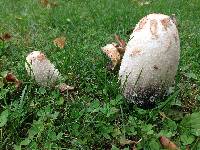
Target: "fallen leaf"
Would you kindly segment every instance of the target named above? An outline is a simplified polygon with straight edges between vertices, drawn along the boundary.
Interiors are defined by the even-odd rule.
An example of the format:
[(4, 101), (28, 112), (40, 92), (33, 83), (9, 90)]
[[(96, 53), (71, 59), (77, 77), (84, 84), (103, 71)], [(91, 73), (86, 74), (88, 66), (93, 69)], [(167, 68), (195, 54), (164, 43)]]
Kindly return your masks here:
[(0, 38), (2, 41), (9, 41), (10, 40), (12, 36), (8, 33), (4, 33)]
[(7, 73), (6, 77), (5, 78), (7, 82), (14, 82), (18, 81), (18, 80), (15, 75), (14, 75), (11, 73)]
[(60, 91), (62, 93), (66, 91), (70, 91), (74, 90), (74, 87), (68, 85), (64, 83), (62, 83), (56, 86)]
[(167, 138), (163, 136), (162, 135), (159, 139), (161, 144), (165, 149), (172, 150), (179, 150), (179, 149), (176, 145), (176, 144), (171, 141)]
[(40, 0), (40, 3), (45, 6), (47, 6), (49, 3), (49, 1), (47, 0)]
[(60, 37), (55, 39), (54, 38), (53, 42), (55, 46), (61, 48), (61, 49), (64, 48), (65, 44), (65, 42), (66, 38), (64, 37)]
[(22, 82), (20, 80), (19, 81), (15, 75), (9, 72), (8, 72), (4, 78), (5, 78), (6, 82), (10, 83), (14, 83), (17, 89), (21, 86)]
[(48, 8), (55, 7), (59, 5), (55, 2), (52, 2), (48, 0), (40, 0), (41, 5), (42, 5)]

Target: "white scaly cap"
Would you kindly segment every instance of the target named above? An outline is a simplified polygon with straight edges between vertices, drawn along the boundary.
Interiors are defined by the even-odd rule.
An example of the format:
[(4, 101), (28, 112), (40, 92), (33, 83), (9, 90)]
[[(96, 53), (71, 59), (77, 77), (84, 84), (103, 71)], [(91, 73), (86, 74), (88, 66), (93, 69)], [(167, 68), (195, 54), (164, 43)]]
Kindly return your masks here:
[(180, 52), (180, 42), (176, 25), (173, 19), (166, 15), (160, 14), (150, 14), (143, 18), (142, 18), (136, 26), (131, 35), (124, 54), (121, 64), (119, 74), (119, 78), (121, 81), (121, 85), (124, 94), (126, 98), (133, 102), (134, 102), (134, 98), (138, 96), (141, 101), (145, 97), (152, 100), (154, 96), (155, 98), (169, 88), (174, 81), (178, 66), (179, 62)]
[(51, 62), (46, 58), (45, 54), (39, 51), (32, 51), (26, 58), (26, 60), (25, 67), (29, 75), (31, 75), (39, 85), (44, 86), (53, 86), (58, 78), (59, 76), (59, 72)]

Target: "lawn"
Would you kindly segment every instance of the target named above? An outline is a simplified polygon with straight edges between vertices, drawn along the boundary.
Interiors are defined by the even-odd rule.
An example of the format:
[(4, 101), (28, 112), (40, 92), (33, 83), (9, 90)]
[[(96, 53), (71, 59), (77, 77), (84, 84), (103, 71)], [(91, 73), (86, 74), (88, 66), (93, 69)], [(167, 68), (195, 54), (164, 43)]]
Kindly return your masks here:
[[(110, 149), (114, 150), (123, 149), (133, 149), (134, 145), (139, 150), (156, 150), (163, 149), (163, 145), (159, 140), (159, 136), (167, 137), (181, 149), (194, 150), (200, 150), (200, 26), (200, 0), (149, 0), (148, 2), (136, 0), (49, 0), (49, 4), (41, 3), (40, 0), (0, 0), (0, 35), (7, 33), (11, 35), (11, 40), (0, 41), (0, 149), (13, 149), (17, 150), (24, 149), (46, 149)], [(117, 34), (127, 41), (132, 29), (140, 19), (150, 13), (161, 13), (169, 15), (175, 14), (177, 19), (179, 34), (181, 42), (181, 57), (175, 85), (171, 88), (171, 95), (165, 99), (165, 101), (158, 102), (156, 107), (152, 109), (142, 109), (134, 105), (129, 104), (123, 97), (120, 92), (117, 71), (108, 71), (106, 67), (110, 60), (101, 52), (101, 47), (114, 41), (114, 35)], [(45, 53), (50, 60), (59, 70), (62, 73), (64, 82), (76, 88), (72, 91), (60, 93), (58, 89), (38, 86), (27, 74), (24, 66), (26, 55), (34, 50), (39, 50)], [(13, 84), (3, 83), (3, 75), (6, 71), (10, 71), (23, 81), (22, 86), (17, 90)], [(62, 36), (66, 37), (66, 45), (62, 50), (53, 44), (54, 39)]]

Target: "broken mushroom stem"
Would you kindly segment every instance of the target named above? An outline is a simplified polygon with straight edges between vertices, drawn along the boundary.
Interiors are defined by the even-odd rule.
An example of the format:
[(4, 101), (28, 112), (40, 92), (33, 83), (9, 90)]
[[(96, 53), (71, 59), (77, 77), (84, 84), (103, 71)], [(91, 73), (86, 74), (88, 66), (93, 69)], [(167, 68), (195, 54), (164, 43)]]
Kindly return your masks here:
[(122, 63), (121, 62), (121, 61), (125, 52), (126, 47), (126, 43), (125, 41), (121, 39), (119, 35), (115, 35), (115, 39), (118, 43), (119, 44), (114, 43), (114, 42), (110, 44), (108, 44), (105, 46), (101, 48), (104, 53), (111, 59), (112, 64), (108, 64), (110, 65), (107, 67), (109, 70), (115, 70), (116, 66), (117, 66)]

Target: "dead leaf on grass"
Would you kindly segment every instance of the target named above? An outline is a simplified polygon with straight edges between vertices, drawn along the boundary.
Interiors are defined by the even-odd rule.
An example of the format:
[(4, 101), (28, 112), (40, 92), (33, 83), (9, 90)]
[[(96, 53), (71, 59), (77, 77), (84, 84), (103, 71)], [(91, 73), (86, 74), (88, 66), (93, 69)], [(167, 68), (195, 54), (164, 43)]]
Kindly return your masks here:
[(17, 89), (20, 88), (20, 87), (22, 83), (21, 81), (17, 79), (17, 78), (13, 73), (9, 72), (5, 75), (4, 79), (5, 79), (7, 83), (14, 83)]
[(40, 0), (40, 3), (45, 6), (47, 6), (49, 3), (49, 1), (47, 0)]
[(160, 139), (160, 142), (162, 146), (166, 149), (171, 150), (179, 150), (179, 149), (176, 144), (171, 141), (169, 141), (171, 140), (163, 136), (162, 136), (158, 139)]
[(40, 4), (44, 6), (45, 7), (50, 8), (58, 6), (59, 5), (55, 2), (56, 1), (52, 2), (48, 0), (40, 0)]
[(55, 39), (54, 38), (53, 42), (55, 46), (61, 48), (59, 49), (63, 49), (65, 45), (65, 42), (66, 38), (64, 37), (60, 37)]
[(0, 39), (3, 41), (8, 41), (13, 37), (8, 33), (4, 33), (4, 34), (0, 36)]
[(18, 80), (15, 75), (11, 73), (7, 73), (6, 77), (5, 78), (7, 82), (17, 82)]

